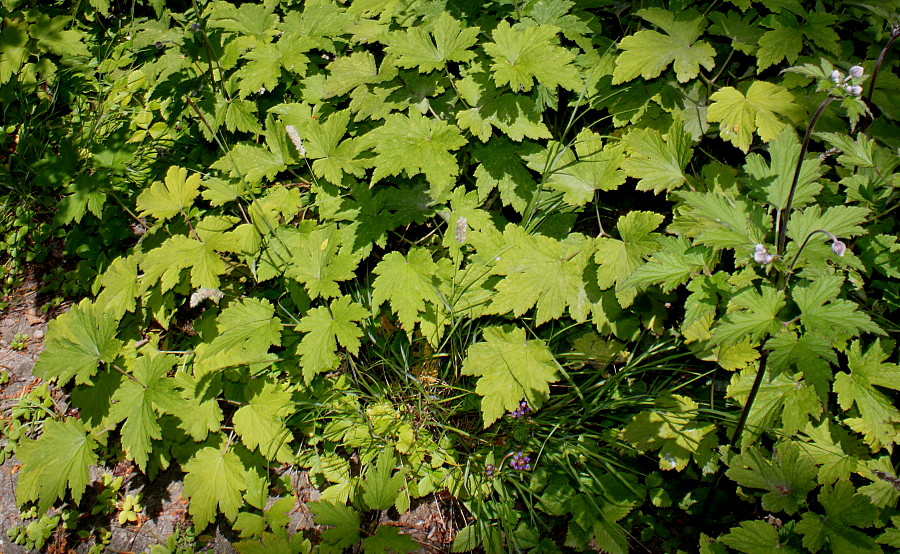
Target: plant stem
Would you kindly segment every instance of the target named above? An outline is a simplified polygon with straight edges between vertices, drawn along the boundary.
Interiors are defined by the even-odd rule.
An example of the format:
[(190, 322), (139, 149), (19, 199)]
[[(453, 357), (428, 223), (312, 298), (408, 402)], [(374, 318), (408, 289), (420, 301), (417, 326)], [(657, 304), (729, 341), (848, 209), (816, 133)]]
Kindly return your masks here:
[[(730, 440), (730, 447), (736, 445), (740, 439), (751, 409), (760, 388), (766, 370), (768, 355), (766, 351), (761, 360), (752, 386), (736, 426)], [(706, 521), (710, 509), (714, 498), (720, 486), (726, 470), (726, 466), (723, 462), (717, 472), (712, 486), (707, 494), (699, 514), (700, 521)]]
[(786, 242), (787, 226), (789, 219), (793, 200), (805, 155), (807, 151), (813, 130), (817, 121), (829, 104), (837, 98), (829, 94), (825, 99), (814, 114), (806, 131), (799, 155), (785, 207), (781, 212), (777, 224), (776, 255), (782, 256)]
[(891, 37), (882, 50), (876, 62), (872, 77), (865, 100), (866, 106), (870, 105), (877, 78), (885, 56), (895, 40), (900, 36), (900, 25), (894, 24), (892, 27)]

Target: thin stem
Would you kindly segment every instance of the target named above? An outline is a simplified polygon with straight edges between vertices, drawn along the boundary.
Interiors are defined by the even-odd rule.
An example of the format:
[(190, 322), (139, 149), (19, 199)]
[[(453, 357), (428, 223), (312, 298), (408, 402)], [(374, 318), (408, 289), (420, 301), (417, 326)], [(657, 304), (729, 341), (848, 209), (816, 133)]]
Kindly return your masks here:
[(787, 226), (789, 219), (793, 200), (802, 166), (816, 122), (830, 103), (836, 99), (836, 97), (828, 95), (814, 114), (806, 131), (799, 155), (788, 196), (785, 206), (780, 215), (777, 227), (776, 250), (776, 255), (782, 255), (785, 247), (787, 231)]
[[(732, 446), (736, 445), (741, 437), (752, 406), (759, 391), (767, 365), (768, 352), (761, 359), (759, 368), (737, 424), (731, 437), (730, 444)], [(714, 482), (705, 499), (699, 514), (701, 522), (706, 520), (714, 498), (720, 486), (726, 470), (726, 465), (723, 463), (717, 472)]]
[(866, 97), (865, 102), (867, 106), (870, 104), (878, 75), (886, 54), (894, 42), (900, 35), (900, 25), (895, 24), (892, 28), (892, 32), (891, 37), (882, 50), (876, 62)]

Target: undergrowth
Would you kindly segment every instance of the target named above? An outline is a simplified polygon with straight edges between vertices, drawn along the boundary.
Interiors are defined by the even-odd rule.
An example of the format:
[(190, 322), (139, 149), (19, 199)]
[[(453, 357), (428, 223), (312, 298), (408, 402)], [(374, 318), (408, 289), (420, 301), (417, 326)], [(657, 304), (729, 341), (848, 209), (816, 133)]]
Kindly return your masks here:
[[(192, 524), (150, 551), (188, 552), (208, 526), (227, 520), (242, 552), (412, 551), (424, 541), (388, 521), (432, 494), (455, 499), (459, 530), (452, 551), (791, 551), (876, 552), (900, 546), (894, 447), (900, 433), (896, 348), (900, 274), (896, 49), (900, 16), (888, 3), (732, 0), (728, 2), (415, 1), (105, 2), (2, 1), (1, 56), (4, 279), (13, 288), (27, 267), (41, 267), (54, 294), (81, 299), (50, 323), (34, 374), (67, 390), (66, 402), (48, 401), (37, 388), (3, 416), (4, 453), (19, 458), (17, 501), (34, 521), (9, 537), (38, 549), (56, 528), (69, 544), (88, 539), (101, 550), (109, 532), (79, 530), (79, 511), (116, 516), (123, 526), (142, 518), (140, 498), (123, 496), (115, 482), (91, 483), (89, 467), (125, 461), (152, 480), (170, 467), (182, 474)], [(288, 525), (297, 502), (283, 469), (304, 468), (322, 497), (307, 504), (320, 530), (303, 533)]]

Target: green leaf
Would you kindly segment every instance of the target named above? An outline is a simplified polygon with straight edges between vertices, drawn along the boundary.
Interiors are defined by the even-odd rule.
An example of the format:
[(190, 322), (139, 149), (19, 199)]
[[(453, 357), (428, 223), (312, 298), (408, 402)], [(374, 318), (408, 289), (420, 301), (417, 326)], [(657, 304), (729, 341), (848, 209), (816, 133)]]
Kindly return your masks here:
[(180, 398), (175, 389), (174, 381), (167, 376), (177, 361), (173, 356), (154, 353), (136, 358), (132, 365), (132, 379), (124, 379), (112, 398), (114, 403), (111, 410), (111, 418), (113, 422), (124, 421), (121, 430), (122, 446), (129, 458), (133, 459), (141, 470), (145, 471), (152, 447), (151, 439), (162, 439), (161, 429), (158, 421), (160, 415), (179, 402)]
[(376, 530), (374, 534), (362, 540), (362, 545), (363, 551), (367, 554), (407, 553), (419, 550), (421, 546), (409, 536), (401, 533), (398, 528), (387, 525), (381, 525)]
[(575, 67), (571, 63), (575, 57), (573, 53), (566, 49), (557, 45), (558, 28), (548, 25), (512, 26), (504, 19), (492, 32), (493, 42), (484, 44), (485, 51), (493, 60), (491, 67), (497, 87), (508, 85), (515, 92), (531, 90), (535, 81), (551, 89), (560, 86), (565, 89), (575, 91), (580, 89), (582, 85)]
[(85, 35), (83, 31), (74, 29), (66, 30), (73, 18), (66, 16), (58, 16), (51, 18), (47, 15), (40, 13), (28, 31), (32, 38), (37, 41), (37, 46), (41, 49), (66, 58), (77, 57), (90, 57), (90, 52), (84, 43)]
[(377, 276), (373, 284), (372, 307), (375, 312), (384, 302), (389, 301), (392, 309), (398, 316), (404, 330), (411, 335), (419, 318), (419, 313), (426, 309), (426, 303), (436, 305), (442, 303), (438, 291), (438, 282), (435, 276), (438, 266), (432, 260), (429, 251), (420, 247), (413, 247), (406, 256), (396, 251), (388, 253), (378, 264), (373, 271)]
[(376, 155), (372, 161), (375, 167), (371, 183), (375, 184), (383, 178), (404, 173), (408, 178), (423, 172), (431, 186), (432, 194), (436, 197), (453, 184), (453, 180), (460, 172), (455, 156), (449, 152), (459, 149), (468, 142), (462, 137), (458, 129), (441, 120), (428, 118), (415, 111), (410, 116), (395, 113), (387, 116), (383, 125), (371, 131), (362, 137), (365, 144), (374, 149)]
[(744, 487), (766, 490), (762, 498), (762, 509), (774, 512), (783, 511), (790, 515), (796, 513), (800, 505), (805, 502), (808, 493), (817, 486), (816, 477), (817, 470), (812, 458), (798, 444), (791, 442), (783, 442), (776, 447), (775, 453), (771, 455), (758, 447), (751, 447), (727, 461), (729, 468), (726, 473), (728, 477)]
[(214, 397), (210, 398), (206, 393), (206, 386), (199, 386), (200, 380), (186, 371), (178, 371), (174, 377), (178, 387), (182, 389), (182, 401), (168, 409), (167, 412), (178, 418), (180, 427), (197, 442), (205, 441), (209, 433), (215, 433), (219, 431), (223, 418), (223, 413), (218, 403), (218, 398)]
[(624, 158), (624, 144), (603, 145), (601, 137), (585, 128), (576, 137), (574, 149), (566, 148), (559, 152), (554, 148), (549, 148), (545, 155), (539, 154), (529, 158), (529, 167), (545, 175), (545, 186), (564, 193), (563, 201), (574, 206), (582, 206), (593, 200), (595, 191), (599, 190), (608, 191), (616, 189), (626, 181), (625, 173), (622, 169)]
[[(666, 238), (659, 238), (658, 247), (669, 247), (665, 250), (657, 251), (651, 255), (647, 262), (637, 268), (626, 281), (625, 286), (644, 286), (652, 284), (659, 284), (664, 292), (668, 292), (685, 283), (691, 284), (694, 278), (706, 278), (701, 273), (710, 266), (709, 259), (709, 250), (702, 247), (694, 247), (685, 239), (681, 238), (673, 241)], [(692, 322), (687, 318), (684, 325), (689, 326)]]
[(216, 320), (219, 333), (202, 352), (198, 352), (195, 367), (199, 367), (204, 372), (231, 366), (256, 363), (270, 360), (269, 349), (271, 345), (280, 346), (282, 325), (280, 321), (274, 317), (274, 308), (267, 299), (245, 298), (225, 308)]
[(118, 320), (127, 312), (134, 312), (136, 305), (136, 299), (141, 296), (141, 287), (138, 275), (136, 256), (117, 257), (100, 277), (99, 281), (103, 288), (96, 300), (96, 306), (103, 306), (103, 311), (108, 314), (114, 319)]
[(63, 422), (49, 419), (44, 422), (42, 436), (36, 440), (25, 439), (19, 444), (16, 455), (22, 461), (16, 492), (16, 502), (21, 505), (29, 501), (37, 501), (38, 512), (44, 514), (57, 499), (63, 498), (67, 487), (71, 490), (73, 500), (78, 505), (90, 480), (89, 467), (97, 463), (98, 459), (94, 450), (97, 444), (93, 436), (86, 433), (83, 424), (75, 419), (69, 418)]
[(355, 52), (345, 56), (339, 56), (326, 67), (329, 73), (326, 79), (322, 99), (343, 95), (362, 85), (373, 82), (378, 81), (378, 73), (374, 56), (369, 52)]
[(516, 225), (507, 225), (504, 234), (504, 241), (508, 245), (495, 260), (494, 273), (505, 276), (495, 287), (496, 295), (492, 297), (488, 312), (502, 314), (511, 312), (518, 317), (536, 306), (536, 324), (559, 318), (567, 307), (575, 320), (584, 321), (587, 316), (587, 295), (584, 282), (584, 274), (593, 253), (592, 240), (578, 234), (573, 234), (561, 241), (540, 235), (528, 235), (525, 230)]
[[(785, 208), (790, 190), (797, 161), (800, 154), (801, 145), (793, 129), (786, 126), (777, 137), (768, 146), (770, 160), (768, 164), (760, 154), (749, 154), (744, 169), (751, 178), (752, 186), (761, 192), (765, 201), (780, 210)], [(798, 179), (792, 202), (793, 209), (800, 208), (814, 201), (822, 187), (817, 181), (823, 172), (819, 159), (815, 157), (804, 160)]]
[(260, 146), (253, 144), (237, 144), (230, 151), (213, 163), (210, 167), (227, 173), (231, 178), (243, 179), (251, 183), (257, 183), (263, 179), (273, 180), (277, 174), (287, 168), (286, 161), (280, 153), (275, 153), (266, 146)]
[(387, 510), (394, 505), (400, 490), (405, 484), (405, 478), (402, 471), (394, 473), (395, 461), (394, 453), (392, 448), (386, 448), (380, 453), (374, 466), (370, 465), (363, 481), (363, 500), (368, 508), (372, 510)]
[(819, 229), (827, 231), (841, 238), (848, 238), (862, 235), (866, 232), (862, 227), (870, 211), (863, 207), (846, 205), (829, 207), (823, 212), (821, 207), (817, 205), (812, 205), (791, 215), (789, 228), (787, 233), (791, 240), (797, 242), (796, 247), (803, 242), (810, 233)]
[(678, 81), (683, 83), (697, 77), (701, 65), (710, 72), (715, 65), (715, 49), (704, 41), (697, 41), (707, 24), (706, 18), (692, 10), (685, 11), (677, 15), (669, 11), (658, 8), (648, 8), (636, 12), (639, 16), (663, 30), (668, 34), (647, 30), (640, 31), (621, 40), (618, 47), (623, 50), (616, 61), (616, 67), (613, 73), (613, 84), (618, 84), (632, 80), (639, 76), (649, 80), (657, 77), (674, 61), (674, 68)]
[(783, 12), (775, 16), (771, 16), (763, 19), (763, 25), (770, 28), (759, 40), (758, 59), (758, 73), (771, 66), (785, 60), (791, 64), (796, 62), (802, 49), (804, 37), (834, 55), (838, 55), (840, 48), (838, 43), (839, 37), (834, 29), (837, 18), (833, 15), (820, 12), (807, 13), (800, 9), (806, 21), (800, 23), (793, 14)]
[(817, 427), (810, 423), (803, 432), (808, 438), (809, 446), (799, 443), (815, 460), (818, 465), (818, 483), (828, 485), (840, 480), (848, 481), (853, 474), (861, 472), (863, 465), (855, 454), (850, 456), (850, 452), (857, 449), (859, 445), (855, 440), (849, 440), (849, 432), (829, 421), (825, 421)]
[(322, 531), (321, 536), (323, 541), (338, 549), (345, 549), (358, 543), (360, 539), (360, 516), (356, 510), (343, 504), (336, 504), (329, 501), (320, 500), (307, 503), (309, 509), (315, 517), (315, 522), (320, 525), (332, 526), (333, 528)]
[(768, 334), (775, 334), (782, 326), (778, 314), (785, 305), (785, 294), (770, 285), (761, 286), (761, 293), (751, 288), (739, 293), (732, 298), (729, 312), (722, 320), (714, 332), (714, 344), (733, 344), (748, 338), (754, 342), (761, 340)]
[(306, 333), (297, 350), (301, 357), (300, 363), (305, 380), (308, 384), (316, 374), (337, 368), (340, 362), (337, 352), (339, 343), (351, 354), (357, 354), (360, 346), (359, 338), (364, 334), (356, 323), (370, 314), (361, 305), (353, 302), (349, 296), (344, 296), (332, 301), (329, 307), (318, 307), (311, 310), (299, 321), (298, 329)]
[(50, 322), (44, 341), (44, 350), (38, 359), (34, 369), (35, 375), (45, 379), (56, 379), (60, 385), (64, 385), (74, 378), (76, 384), (87, 383), (96, 372), (100, 362), (113, 363), (123, 343), (116, 338), (117, 322), (112, 313), (103, 313), (101, 308), (85, 299), (65, 313)]
[(622, 438), (641, 451), (659, 451), (659, 469), (681, 471), (685, 469), (692, 456), (699, 465), (703, 465), (712, 458), (712, 448), (716, 445), (715, 425), (697, 420), (698, 412), (698, 404), (689, 398), (679, 395), (657, 397), (654, 409), (640, 412), (626, 425), (622, 432)]
[(891, 448), (900, 433), (900, 412), (892, 399), (875, 387), (880, 387), (896, 390), (900, 389), (900, 365), (886, 362), (890, 357), (894, 346), (892, 342), (880, 340), (875, 342), (864, 353), (861, 342), (857, 340), (852, 343), (847, 354), (849, 372), (840, 372), (835, 376), (834, 391), (837, 395), (839, 405), (846, 411), (855, 406), (859, 413), (859, 417), (849, 417), (844, 420), (849, 427), (864, 435), (865, 441), (875, 453), (882, 448)]
[(800, 321), (807, 330), (825, 336), (841, 336), (852, 337), (864, 332), (881, 333), (880, 328), (872, 321), (868, 315), (858, 310), (859, 306), (856, 302), (840, 298), (844, 277), (836, 275), (821, 275), (814, 281), (803, 281), (793, 288), (793, 298), (801, 312)]
[(218, 289), (220, 282), (218, 276), (226, 272), (227, 266), (215, 249), (213, 240), (201, 241), (182, 235), (177, 235), (169, 238), (160, 246), (149, 251), (140, 264), (144, 272), (142, 282), (152, 284), (159, 283), (162, 292), (172, 289), (180, 282), (182, 269), (190, 268), (191, 284), (193, 288), (205, 288)]
[(310, 118), (300, 127), (303, 143), (306, 150), (306, 158), (313, 160), (312, 169), (316, 176), (321, 177), (335, 185), (341, 185), (344, 174), (362, 177), (365, 172), (365, 163), (358, 158), (363, 149), (361, 142), (355, 138), (344, 138), (350, 119), (350, 110), (341, 110), (333, 113), (322, 123)]
[(23, 62), (28, 54), (28, 50), (25, 46), (29, 40), (28, 31), (28, 24), (20, 20), (18, 21), (9, 21), (0, 32), (0, 84), (6, 84), (14, 74), (18, 74)]
[(768, 359), (769, 370), (774, 375), (794, 369), (803, 373), (806, 382), (811, 383), (815, 388), (819, 397), (822, 402), (827, 402), (827, 396), (830, 391), (831, 371), (831, 365), (836, 365), (838, 361), (833, 348), (827, 338), (811, 333), (805, 333), (798, 336), (792, 332), (781, 332), (770, 339), (766, 344), (766, 348), (770, 351)]
[(635, 288), (626, 286), (627, 280), (643, 261), (649, 255), (659, 248), (657, 241), (660, 235), (652, 232), (663, 222), (663, 216), (657, 213), (641, 211), (633, 211), (618, 219), (616, 227), (622, 240), (603, 237), (597, 240), (595, 258), (598, 265), (598, 285), (603, 290), (615, 285), (616, 296), (622, 306), (627, 308), (638, 294)]
[(711, 103), (707, 113), (708, 121), (720, 123), (720, 137), (747, 153), (751, 144), (752, 135), (755, 131), (765, 143), (775, 139), (786, 125), (784, 119), (796, 122), (803, 118), (804, 110), (794, 102), (794, 96), (783, 87), (763, 81), (753, 81), (745, 95), (733, 87), (724, 87), (710, 96)]
[(516, 409), (524, 398), (533, 409), (538, 409), (549, 395), (549, 383), (556, 381), (558, 365), (546, 345), (541, 340), (527, 340), (524, 329), (514, 328), (508, 331), (500, 327), (487, 327), (483, 333), (484, 340), (469, 347), (462, 369), (462, 375), (480, 376), (475, 390), (482, 398), (482, 411), (486, 428), (496, 421), (505, 413)]
[(186, 474), (184, 478), (184, 494), (190, 499), (189, 508), (197, 532), (201, 531), (214, 521), (218, 507), (229, 520), (234, 521), (242, 504), (242, 491), (246, 489), (244, 468), (239, 458), (233, 451), (210, 447), (206, 447), (197, 451), (183, 467)]
[(245, 386), (246, 402), (234, 413), (233, 422), (234, 430), (240, 437), (245, 446), (252, 451), (258, 447), (261, 454), (268, 459), (288, 463), (293, 460), (293, 454), (288, 444), (293, 438), (285, 425), (285, 419), (295, 411), (295, 406), (291, 399), (291, 393), (282, 384), (272, 383), (267, 380), (255, 379)]
[(803, 514), (801, 521), (795, 526), (795, 531), (803, 536), (803, 546), (813, 552), (820, 550), (826, 543), (830, 544), (832, 552), (844, 552), (877, 553), (882, 552), (873, 538), (851, 527), (871, 527), (878, 521), (878, 511), (863, 494), (859, 494), (849, 481), (839, 481), (832, 486), (824, 487), (818, 496), (819, 501), (825, 509), (826, 516), (808, 512)]
[[(795, 376), (781, 373), (774, 377), (767, 371), (747, 418), (746, 430), (741, 442), (742, 447), (753, 443), (760, 434), (770, 429), (780, 427), (780, 436), (791, 436), (804, 429), (812, 418), (816, 419), (822, 414), (823, 406), (814, 389)], [(727, 396), (734, 399), (741, 404), (745, 404), (750, 392), (757, 370), (754, 365), (733, 376), (727, 390)], [(780, 417), (781, 425), (777, 425)]]
[(138, 196), (137, 205), (140, 215), (150, 215), (160, 220), (168, 219), (180, 214), (186, 215), (199, 192), (200, 182), (200, 176), (197, 172), (187, 178), (187, 169), (173, 166), (169, 168), (164, 182), (156, 181)]
[(797, 551), (782, 542), (774, 526), (764, 521), (757, 520), (741, 522), (740, 526), (731, 528), (730, 532), (719, 539), (723, 543), (732, 548), (746, 554), (771, 554), (771, 552), (778, 552), (791, 553)]
[(637, 190), (651, 191), (657, 194), (677, 188), (688, 180), (684, 170), (692, 155), (690, 134), (686, 133), (682, 121), (675, 119), (664, 137), (657, 130), (634, 128), (623, 139), (628, 154), (621, 166), (627, 175), (638, 179)]
[(272, 264), (286, 260), (285, 276), (304, 284), (311, 299), (335, 297), (340, 295), (339, 281), (345, 281), (353, 278), (359, 261), (349, 245), (343, 245), (343, 233), (334, 224), (327, 226), (314, 228), (306, 232), (289, 229), (276, 233), (276, 239), (270, 242), (269, 251), (261, 254), (259, 275), (261, 279), (270, 275), (261, 268), (270, 268), (277, 274), (280, 267)]
[(490, 192), (495, 188), (499, 190), (501, 200), (504, 205), (509, 206), (521, 214), (526, 210), (538, 187), (522, 160), (521, 155), (531, 153), (537, 147), (532, 143), (519, 145), (501, 137), (494, 137), (483, 147), (475, 148), (472, 153), (472, 159), (480, 163), (474, 173), (480, 199), (487, 199)]
[(540, 112), (536, 108), (534, 100), (526, 96), (512, 93), (500, 94), (495, 87), (489, 75), (485, 73), (475, 73), (456, 82), (456, 88), (461, 98), (472, 107), (456, 112), (457, 123), (460, 129), (467, 129), (485, 143), (492, 137), (492, 127), (499, 130), (513, 140), (520, 143), (525, 137), (533, 139), (551, 138), (551, 132), (541, 120)]
[(468, 62), (476, 55), (468, 49), (475, 45), (480, 29), (476, 27), (462, 27), (460, 23), (444, 10), (440, 16), (429, 25), (430, 29), (421, 26), (408, 28), (404, 31), (393, 32), (389, 34), (387, 52), (397, 56), (396, 65), (406, 68), (417, 67), (420, 73), (427, 73), (444, 68), (447, 62)]

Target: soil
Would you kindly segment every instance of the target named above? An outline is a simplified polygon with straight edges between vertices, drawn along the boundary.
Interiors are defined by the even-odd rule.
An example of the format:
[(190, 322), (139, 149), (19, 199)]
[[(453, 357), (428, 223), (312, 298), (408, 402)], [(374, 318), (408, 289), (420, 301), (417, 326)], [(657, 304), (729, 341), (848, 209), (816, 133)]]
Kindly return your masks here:
[[(182, 473), (175, 467), (149, 481), (129, 462), (122, 462), (113, 466), (93, 468), (90, 476), (98, 484), (106, 471), (123, 478), (122, 494), (141, 493), (143, 510), (137, 522), (119, 525), (115, 516), (93, 516), (83, 514), (78, 526), (79, 530), (107, 528), (112, 532), (106, 551), (122, 553), (147, 552), (153, 545), (162, 544), (178, 529), (186, 529), (190, 522), (186, 502), (182, 495)], [(20, 397), (42, 382), (31, 373), (41, 350), (49, 316), (42, 311), (36, 281), (30, 278), (17, 293), (15, 302), (0, 315), (0, 376), (4, 370), (10, 379), (0, 387), (0, 419), (4, 418)], [(379, 523), (395, 526), (403, 533), (408, 534), (422, 546), (419, 552), (432, 553), (449, 552), (456, 530), (459, 510), (436, 494), (416, 501), (408, 512), (391, 517), (385, 513)], [(0, 467), (0, 554), (17, 554), (29, 551), (9, 541), (6, 534), (9, 529), (22, 524), (15, 498), (17, 475), (20, 464), (15, 458), (8, 458)], [(305, 470), (288, 468), (297, 500), (288, 529), (290, 534), (303, 533), (315, 543), (321, 529), (315, 522), (305, 503), (319, 499), (319, 491), (311, 485)], [(220, 516), (220, 521), (205, 530), (202, 539), (208, 551), (228, 553), (235, 552), (231, 542), (239, 540), (229, 523)], [(42, 550), (55, 554), (87, 552), (94, 540), (82, 540), (71, 531), (67, 535), (61, 526)], [(66, 396), (56, 388), (52, 394), (58, 406), (66, 406)], [(82, 505), (89, 505), (92, 493), (89, 488)], [(0, 436), (0, 448), (7, 442)], [(23, 346), (22, 337), (28, 337)]]

